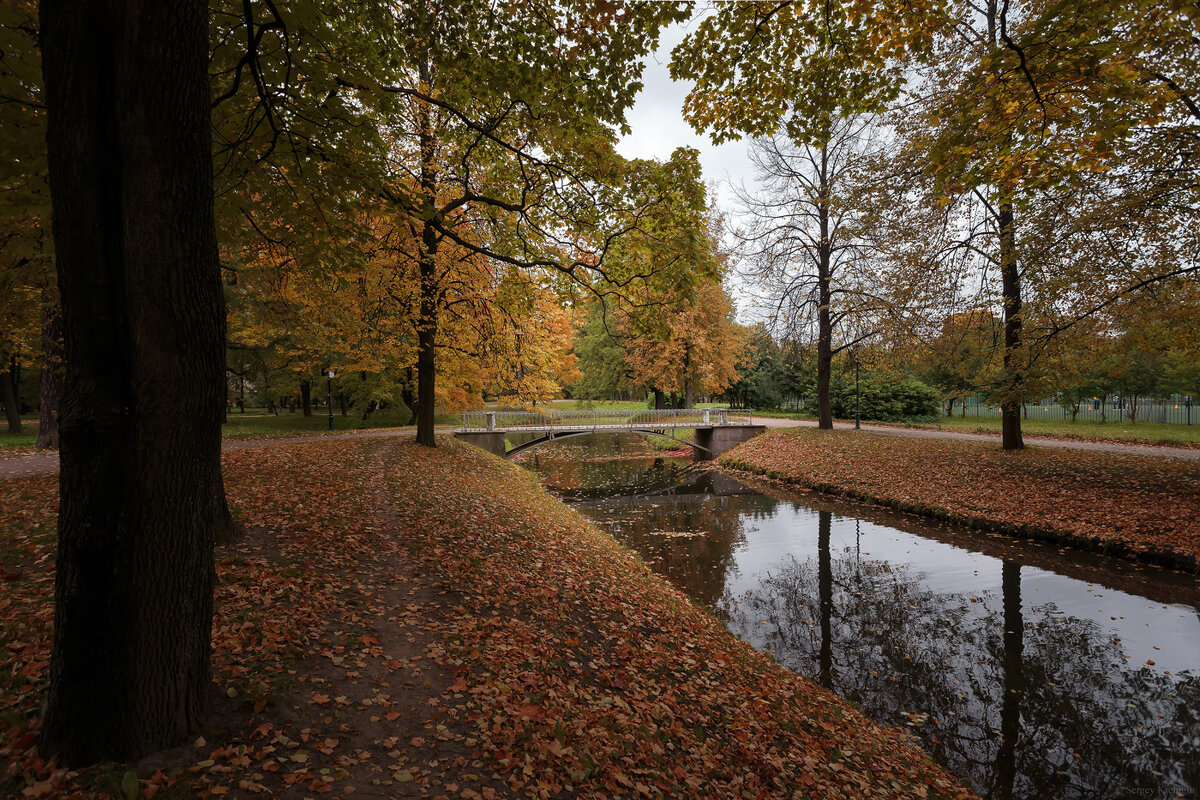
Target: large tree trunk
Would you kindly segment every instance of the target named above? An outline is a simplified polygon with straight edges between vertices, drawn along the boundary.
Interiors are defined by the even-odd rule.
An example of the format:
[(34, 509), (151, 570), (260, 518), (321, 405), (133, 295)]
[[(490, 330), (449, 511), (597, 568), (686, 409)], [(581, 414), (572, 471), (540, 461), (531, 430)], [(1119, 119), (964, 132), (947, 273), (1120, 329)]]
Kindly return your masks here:
[[(436, 370), (435, 353), (439, 306), (435, 258), (439, 242), (438, 232), (428, 218), (422, 224), (422, 236), (418, 262), (420, 281), (420, 303), (417, 330), (418, 349), (417, 353), (416, 442), (428, 447), (436, 447), (434, 431), (436, 402), (435, 391)], [(430, 218), (436, 203), (437, 181), (432, 113), (429, 106), (423, 102), (418, 109), (418, 126), (420, 153), (420, 181), (424, 202), (428, 204)], [(431, 71), (427, 60), (423, 60), (419, 66), (422, 85), (430, 85)]]
[(44, 0), (40, 15), (48, 120), (48, 159), (66, 359), (60, 413), (60, 505), (53, 648), (40, 752), (74, 766), (104, 759), (128, 761), (182, 741), (204, 721), (209, 704), (214, 534), (228, 524), (220, 471), (220, 418), (224, 399), (224, 316), (214, 224), (208, 80), (208, 7), (201, 1), (96, 0), (88, 3)]
[(59, 404), (62, 391), (63, 369), (63, 351), (61, 314), (56, 294), (44, 289), (42, 303), (43, 309), (42, 342), (43, 356), (40, 374), (38, 439), (36, 444), (38, 449), (57, 448), (59, 444), (58, 417)]
[(1000, 264), (1002, 283), (1002, 296), (1004, 311), (1003, 394), (1001, 407), (1002, 415), (1002, 445), (1005, 450), (1024, 449), (1021, 425), (1023, 375), (1020, 367), (1022, 336), (1022, 305), (1020, 279), (1016, 255), (1012, 200), (1006, 200), (999, 205)]
[(0, 394), (5, 410), (9, 434), (21, 434), (23, 431), (16, 393), (17, 374), (18, 370), (15, 356), (10, 356), (8, 370), (0, 373)]
[(661, 410), (666, 408), (666, 399), (664, 391), (655, 387), (653, 390), (654, 400), (654, 408), (657, 410)]
[[(435, 348), (438, 320), (435, 294), (433, 254), (429, 250), (430, 244), (426, 241), (420, 258), (421, 290), (420, 313), (417, 330), (417, 353), (416, 442), (429, 447), (436, 447), (434, 432), (435, 422), (435, 381), (436, 377)], [(432, 226), (426, 224), (427, 231), (432, 231)]]
[(308, 417), (312, 417), (311, 390), (311, 381), (307, 379), (303, 379), (300, 383), (301, 400), (303, 416)]

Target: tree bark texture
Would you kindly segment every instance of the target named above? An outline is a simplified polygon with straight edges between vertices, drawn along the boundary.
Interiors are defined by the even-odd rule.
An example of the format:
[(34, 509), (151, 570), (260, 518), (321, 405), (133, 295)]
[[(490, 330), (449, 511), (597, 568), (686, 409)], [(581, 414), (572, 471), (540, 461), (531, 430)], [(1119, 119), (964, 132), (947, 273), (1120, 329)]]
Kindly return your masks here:
[(15, 355), (9, 358), (8, 370), (0, 373), (0, 397), (3, 401), (9, 434), (19, 434), (23, 432), (22, 424), (16, 394), (17, 370)]
[(817, 255), (818, 284), (818, 315), (817, 379), (818, 425), (820, 429), (833, 429), (830, 389), (832, 354), (833, 325), (831, 305), (832, 301), (832, 243), (830, 234), (829, 207), (828, 152), (823, 146), (821, 152), (820, 197), (818, 201), (818, 212), (820, 239)]
[(47, 139), (57, 274), (61, 297), (65, 367), (60, 412), (60, 501), (54, 641), (49, 670), (50, 686), (40, 746), (44, 755), (58, 754), (67, 765), (81, 765), (102, 759), (131, 760), (182, 741), (204, 721), (209, 703), (214, 534), (228, 524), (220, 471), (220, 423), (224, 402), (224, 313), (214, 223), (208, 77), (208, 7), (199, 0), (160, 3), (143, 0), (43, 0), (40, 17), (48, 123)]
[(1002, 417), (1002, 445), (1005, 450), (1024, 449), (1021, 423), (1023, 375), (1020, 366), (1022, 335), (1022, 304), (1020, 280), (1016, 254), (1013, 207), (1009, 199), (999, 205), (1000, 266), (1002, 283), (1002, 299), (1004, 310), (1004, 350), (1003, 354), (1004, 390), (1001, 407)]
[(42, 343), (43, 357), (40, 373), (38, 438), (36, 445), (38, 449), (59, 448), (58, 412), (63, 380), (63, 339), (61, 313), (57, 294), (44, 289), (42, 301), (43, 322), (42, 327)]
[[(422, 233), (418, 263), (420, 282), (420, 299), (417, 332), (417, 356), (416, 443), (429, 447), (436, 447), (434, 432), (436, 400), (436, 341), (439, 312), (438, 285), (435, 260), (439, 243), (438, 233), (430, 220), (426, 219), (422, 224)], [(420, 182), (422, 194), (432, 216), (437, 194), (437, 177), (432, 112), (428, 104), (423, 103), (418, 110), (418, 127), (420, 154)], [(431, 76), (428, 60), (420, 63), (420, 74), (422, 85), (429, 85)]]
[(311, 381), (307, 379), (300, 380), (301, 401), (303, 416), (308, 417), (312, 417), (311, 388)]

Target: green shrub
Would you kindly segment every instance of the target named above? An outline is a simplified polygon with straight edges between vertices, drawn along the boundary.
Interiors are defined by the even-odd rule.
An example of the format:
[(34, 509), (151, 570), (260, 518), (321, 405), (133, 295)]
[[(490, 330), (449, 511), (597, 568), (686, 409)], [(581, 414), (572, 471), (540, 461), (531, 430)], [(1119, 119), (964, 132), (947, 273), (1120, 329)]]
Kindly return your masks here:
[[(890, 421), (921, 421), (937, 417), (941, 398), (936, 391), (915, 378), (909, 377), (898, 379), (881, 376), (861, 379), (858, 385), (861, 417), (867, 420)], [(838, 418), (851, 419), (855, 414), (855, 383), (853, 376), (834, 375), (831, 379), (830, 394), (833, 415)], [(804, 393), (805, 407), (815, 412), (817, 405), (815, 385), (810, 384)]]

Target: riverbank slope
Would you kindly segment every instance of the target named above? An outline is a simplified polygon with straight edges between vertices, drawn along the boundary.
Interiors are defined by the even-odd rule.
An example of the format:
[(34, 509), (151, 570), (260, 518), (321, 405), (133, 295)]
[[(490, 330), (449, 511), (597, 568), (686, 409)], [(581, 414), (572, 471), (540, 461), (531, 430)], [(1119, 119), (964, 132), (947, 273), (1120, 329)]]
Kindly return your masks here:
[(853, 431), (794, 428), (757, 437), (721, 457), (721, 465), (795, 485), (986, 530), (1051, 541), (1194, 572), (1200, 559), (1200, 467), (1189, 461), (1051, 447), (1034, 447), (1007, 453), (993, 443), (875, 436)]
[(33, 748), (46, 676), (52, 592), (55, 477), (51, 475), (1, 481), (0, 682), (0, 793), (74, 797), (124, 796), (131, 780), (147, 791), (206, 797), (276, 796), (433, 797), (972, 797), (899, 731), (881, 728), (845, 703), (740, 641), (626, 550), (539, 488), (530, 473), (445, 437), (436, 451), (393, 440), (344, 440), (230, 452), (224, 456), (229, 499), (247, 533), (218, 552), (218, 610), (214, 625), (214, 688), (218, 712), (200, 739), (134, 765), (107, 765), (75, 774), (40, 760)]

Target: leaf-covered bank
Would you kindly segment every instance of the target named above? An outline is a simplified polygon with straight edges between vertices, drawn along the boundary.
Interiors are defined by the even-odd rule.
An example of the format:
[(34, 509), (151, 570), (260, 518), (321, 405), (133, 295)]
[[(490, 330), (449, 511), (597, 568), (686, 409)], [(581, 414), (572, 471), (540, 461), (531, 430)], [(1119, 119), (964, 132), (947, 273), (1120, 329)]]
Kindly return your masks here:
[(390, 473), (398, 492), (407, 490), (396, 510), (408, 532), (409, 553), (431, 575), (455, 588), (461, 598), (460, 613), (442, 628), (458, 678), (456, 699), (475, 723), (484, 762), (504, 774), (514, 790), (534, 786), (548, 794), (726, 797), (786, 796), (829, 797), (964, 796), (968, 794), (898, 732), (884, 730), (841, 701), (732, 637), (716, 620), (654, 574), (633, 555), (549, 495), (519, 468), (461, 445), (429, 453), (403, 445), (397, 451), (405, 470)]
[(969, 793), (897, 731), (882, 729), (844, 703), (739, 641), (624, 549), (547, 494), (521, 469), (451, 440), (435, 451), (392, 440), (315, 442), (225, 454), (225, 472), (232, 504), (248, 534), (218, 552), (219, 591), (214, 631), (214, 719), (199, 739), (135, 765), (103, 765), (78, 774), (39, 759), (34, 746), (46, 677), (53, 565), (54, 476), (0, 482), (0, 546), (5, 580), (0, 583), (0, 793), (46, 797), (203, 796), (221, 797), (412, 796), (970, 797)]
[(878, 436), (840, 430), (790, 429), (755, 438), (721, 457), (722, 465), (799, 486), (876, 503), (977, 528), (1053, 541), (1195, 572), (1200, 558), (1200, 469), (1193, 463), (1171, 459), (1046, 447), (1004, 452), (991, 443)]

